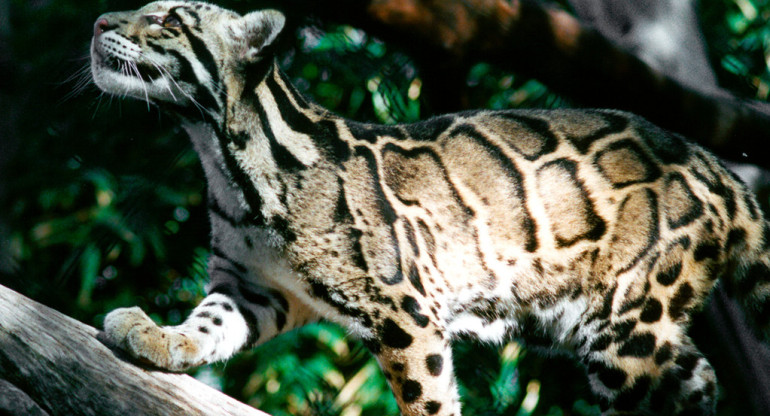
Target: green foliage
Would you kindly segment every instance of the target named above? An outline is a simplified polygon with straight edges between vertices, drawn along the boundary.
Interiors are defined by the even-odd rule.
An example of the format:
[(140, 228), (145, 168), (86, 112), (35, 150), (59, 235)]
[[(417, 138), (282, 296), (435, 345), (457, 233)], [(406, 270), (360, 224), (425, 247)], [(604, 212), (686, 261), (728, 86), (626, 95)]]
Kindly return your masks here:
[(703, 29), (708, 40), (713, 66), (718, 74), (721, 84), (730, 89), (743, 92), (747, 96), (766, 101), (770, 95), (770, 23), (770, 0), (717, 0), (702, 5)]
[[(361, 30), (344, 25), (331, 27), (324, 31), (314, 27), (307, 27), (300, 30), (300, 43), (284, 64), (298, 88), (315, 99), (319, 104), (344, 116), (360, 120), (371, 120), (387, 123), (417, 121), (419, 117), (421, 80), (417, 76), (417, 70), (409, 58), (398, 52), (389, 51), (384, 43), (371, 37)], [(356, 65), (349, 64), (356, 61)]]
[(547, 87), (536, 80), (505, 72), (487, 63), (482, 62), (475, 65), (470, 69), (467, 80), (467, 84), (469, 91), (469, 99), (473, 107), (495, 109), (522, 108), (553, 108), (570, 106), (568, 100), (549, 91)]
[[(6, 60), (0, 62), (0, 98), (10, 97), (15, 105), (0, 109), (9, 128), (3, 143), (15, 143), (15, 154), (5, 169), (13, 174), (0, 208), (8, 225), (11, 253), (18, 264), (16, 272), (0, 275), (0, 282), (99, 328), (105, 313), (117, 306), (139, 305), (163, 324), (178, 324), (204, 295), (208, 249), (208, 221), (205, 209), (205, 186), (198, 162), (185, 137), (167, 118), (138, 101), (112, 99), (100, 94), (88, 81), (87, 55), (92, 22), (103, 11), (136, 8), (141, 2), (118, 0), (79, 2), (72, 0), (11, 1)], [(322, 322), (294, 331), (227, 362), (198, 369), (196, 376), (237, 398), (277, 415), (396, 415), (395, 402), (374, 359), (358, 341), (349, 339), (339, 327)], [(341, 25), (300, 27), (295, 45), (280, 60), (297, 86), (326, 108), (356, 120), (390, 123), (418, 120), (429, 99), (422, 94), (423, 79), (409, 57), (359, 29)], [(499, 347), (460, 342), (455, 348), (457, 372), (467, 415), (592, 415), (599, 414), (581, 369), (571, 361), (559, 358), (544, 359), (514, 342)], [(702, 2), (703, 25), (722, 84), (751, 96), (766, 99), (770, 88), (770, 0), (712, 0)], [(467, 81), (468, 102), (479, 108), (550, 107), (569, 105), (569, 101), (552, 93), (541, 84), (481, 62), (471, 69)], [(220, 2), (242, 11), (262, 6), (254, 1)]]
[(340, 327), (324, 323), (312, 324), (273, 340), (223, 367), (213, 366), (218, 374), (226, 375), (226, 392), (274, 415), (380, 415), (397, 413), (396, 406), (386, 382), (376, 363), (360, 342), (349, 339)]

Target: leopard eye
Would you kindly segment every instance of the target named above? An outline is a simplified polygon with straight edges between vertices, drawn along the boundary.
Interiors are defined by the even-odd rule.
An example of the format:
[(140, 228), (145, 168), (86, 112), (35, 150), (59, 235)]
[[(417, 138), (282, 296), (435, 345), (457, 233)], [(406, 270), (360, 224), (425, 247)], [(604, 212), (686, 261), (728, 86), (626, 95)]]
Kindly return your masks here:
[(170, 14), (163, 19), (162, 26), (165, 28), (177, 28), (181, 27), (182, 24), (180, 20), (177, 16)]
[(162, 20), (160, 16), (154, 15), (147, 15), (143, 17), (146, 19), (146, 20), (148, 24), (153, 24), (162, 25)]

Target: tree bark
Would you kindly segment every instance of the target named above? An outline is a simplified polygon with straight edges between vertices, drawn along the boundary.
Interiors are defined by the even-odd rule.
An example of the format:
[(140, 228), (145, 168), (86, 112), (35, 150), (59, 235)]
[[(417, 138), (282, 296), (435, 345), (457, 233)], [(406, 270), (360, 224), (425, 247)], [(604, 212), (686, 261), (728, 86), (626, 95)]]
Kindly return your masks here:
[(226, 415), (270, 416), (262, 412), (237, 401), (185, 374), (173, 374), (141, 368), (120, 359), (115, 352), (97, 339), (100, 331), (61, 314), (0, 285), (0, 397), (0, 413), (15, 415), (37, 414), (42, 415), (97, 415), (102, 416), (151, 415)]
[(568, 0), (581, 23), (594, 28), (605, 37), (626, 51), (630, 52), (651, 67), (693, 89), (708, 92), (718, 89), (717, 78), (709, 62), (706, 43), (700, 28), (696, 0)]

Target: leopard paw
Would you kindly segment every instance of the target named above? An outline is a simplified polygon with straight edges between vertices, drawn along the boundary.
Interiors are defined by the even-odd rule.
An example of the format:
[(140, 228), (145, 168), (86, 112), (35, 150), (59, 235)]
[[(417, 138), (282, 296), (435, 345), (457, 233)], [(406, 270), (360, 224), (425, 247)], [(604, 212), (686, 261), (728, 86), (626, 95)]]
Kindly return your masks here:
[(106, 335), (112, 342), (126, 351), (138, 361), (171, 371), (181, 371), (204, 363), (200, 356), (199, 348), (195, 340), (184, 334), (175, 332), (168, 328), (162, 328), (157, 325), (138, 307), (115, 309), (105, 317), (104, 328)]

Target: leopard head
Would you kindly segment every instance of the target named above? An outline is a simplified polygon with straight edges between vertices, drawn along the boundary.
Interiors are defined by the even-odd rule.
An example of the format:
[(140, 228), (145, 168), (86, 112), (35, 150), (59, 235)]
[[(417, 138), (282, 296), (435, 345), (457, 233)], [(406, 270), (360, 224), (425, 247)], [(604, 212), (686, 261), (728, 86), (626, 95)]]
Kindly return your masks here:
[(101, 90), (114, 95), (135, 97), (151, 103), (167, 103), (181, 107), (196, 106), (201, 109), (219, 112), (225, 105), (225, 91), (230, 91), (242, 76), (241, 72), (260, 62), (272, 61), (270, 48), (283, 28), (286, 21), (282, 13), (272, 10), (255, 11), (242, 16), (234, 12), (203, 2), (157, 1), (133, 11), (105, 13), (96, 20), (91, 46), (91, 70), (94, 81)]

